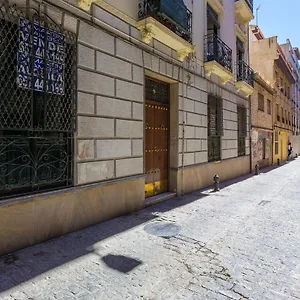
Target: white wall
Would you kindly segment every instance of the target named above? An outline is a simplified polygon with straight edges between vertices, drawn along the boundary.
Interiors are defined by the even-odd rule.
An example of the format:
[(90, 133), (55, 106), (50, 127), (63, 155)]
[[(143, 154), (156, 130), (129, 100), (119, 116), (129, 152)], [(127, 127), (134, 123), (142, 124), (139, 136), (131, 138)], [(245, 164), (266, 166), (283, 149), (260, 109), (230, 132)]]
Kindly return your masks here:
[(138, 19), (138, 4), (139, 0), (105, 0), (106, 2), (115, 7), (119, 10), (126, 14), (132, 18), (136, 20)]

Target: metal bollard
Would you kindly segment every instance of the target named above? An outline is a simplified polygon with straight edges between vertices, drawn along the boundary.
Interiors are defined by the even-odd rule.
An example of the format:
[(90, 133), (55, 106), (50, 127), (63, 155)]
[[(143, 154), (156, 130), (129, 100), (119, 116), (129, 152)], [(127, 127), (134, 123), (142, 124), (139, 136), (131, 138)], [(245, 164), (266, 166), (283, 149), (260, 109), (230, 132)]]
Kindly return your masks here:
[(218, 175), (215, 175), (213, 179), (214, 181), (214, 192), (216, 192), (220, 191), (219, 182), (220, 184), (219, 177)]
[(277, 162), (278, 167), (280, 164), (280, 159), (278, 157)]
[(256, 164), (255, 167), (255, 175), (259, 175), (260, 173), (259, 164)]

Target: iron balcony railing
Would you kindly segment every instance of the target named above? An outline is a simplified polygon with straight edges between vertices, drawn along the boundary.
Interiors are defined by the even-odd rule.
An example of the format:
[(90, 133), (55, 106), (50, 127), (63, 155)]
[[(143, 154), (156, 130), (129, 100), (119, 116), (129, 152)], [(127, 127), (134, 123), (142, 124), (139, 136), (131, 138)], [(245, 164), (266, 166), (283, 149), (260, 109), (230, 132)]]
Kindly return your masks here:
[(237, 81), (243, 81), (249, 84), (250, 86), (254, 87), (254, 73), (253, 69), (248, 66), (248, 64), (243, 61), (239, 61), (238, 63), (237, 61)]
[(217, 35), (213, 34), (209, 34), (205, 36), (205, 62), (214, 61), (218, 62), (221, 65), (225, 68), (232, 73), (232, 52), (231, 48), (224, 43)]
[[(253, 14), (253, 0), (244, 0), (247, 4)], [(241, 0), (235, 0), (235, 2), (239, 1)]]
[(179, 36), (190, 43), (192, 43), (192, 15), (191, 11), (187, 8), (182, 0), (139, 0), (138, 15), (140, 20), (150, 17), (154, 18), (171, 30)]

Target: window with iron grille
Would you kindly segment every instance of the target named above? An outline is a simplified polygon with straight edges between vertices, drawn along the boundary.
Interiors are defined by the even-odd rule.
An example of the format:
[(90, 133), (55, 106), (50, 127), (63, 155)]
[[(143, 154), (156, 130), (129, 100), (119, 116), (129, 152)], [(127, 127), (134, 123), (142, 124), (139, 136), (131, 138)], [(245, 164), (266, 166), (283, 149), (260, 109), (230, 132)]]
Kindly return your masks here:
[(217, 161), (221, 160), (221, 137), (223, 134), (223, 102), (222, 98), (210, 94), (208, 97), (208, 160), (209, 162), (213, 161)]
[(73, 137), (75, 129), (76, 89), (76, 36), (53, 23), (46, 15), (39, 15), (32, 9), (28, 15), (13, 7), (9, 7), (0, 0), (0, 125), (0, 198), (69, 186), (73, 184)]
[(264, 111), (264, 96), (262, 94), (258, 93), (258, 110), (263, 111)]
[(163, 104), (169, 104), (170, 86), (168, 83), (166, 83), (147, 77), (146, 78), (145, 83), (145, 87), (146, 99), (152, 101), (159, 102)]
[(247, 112), (246, 108), (242, 106), (238, 106), (237, 108), (238, 122), (238, 156), (242, 156), (246, 155), (246, 147), (247, 127)]

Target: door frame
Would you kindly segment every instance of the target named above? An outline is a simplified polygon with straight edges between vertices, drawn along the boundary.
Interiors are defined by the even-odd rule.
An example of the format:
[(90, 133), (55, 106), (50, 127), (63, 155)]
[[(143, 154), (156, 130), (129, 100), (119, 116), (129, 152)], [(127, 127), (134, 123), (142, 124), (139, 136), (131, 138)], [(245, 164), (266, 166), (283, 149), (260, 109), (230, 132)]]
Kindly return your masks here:
[[(171, 83), (148, 76), (144, 77), (147, 78), (153, 81), (164, 84), (169, 86), (169, 91), (168, 104), (164, 103), (153, 100), (148, 100), (145, 92), (144, 111), (144, 154), (143, 152), (144, 158), (144, 167), (145, 165), (144, 171), (145, 177), (146, 175), (146, 105), (158, 105), (167, 108), (168, 113), (167, 114), (167, 126), (168, 130), (167, 139), (167, 190), (162, 192), (162, 193), (167, 192), (170, 190), (170, 122), (171, 116), (170, 112), (171, 102)], [(153, 181), (154, 188), (154, 194), (149, 196), (146, 196), (146, 190), (145, 188), (147, 184), (145, 183), (144, 187), (145, 191), (145, 198), (147, 198), (161, 194), (155, 194), (155, 182), (157, 181)]]

